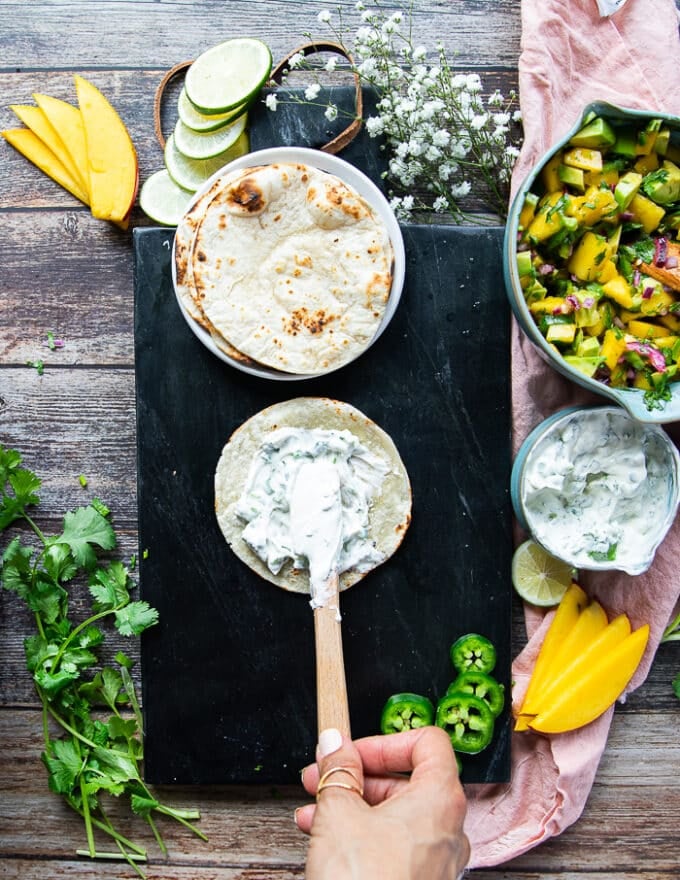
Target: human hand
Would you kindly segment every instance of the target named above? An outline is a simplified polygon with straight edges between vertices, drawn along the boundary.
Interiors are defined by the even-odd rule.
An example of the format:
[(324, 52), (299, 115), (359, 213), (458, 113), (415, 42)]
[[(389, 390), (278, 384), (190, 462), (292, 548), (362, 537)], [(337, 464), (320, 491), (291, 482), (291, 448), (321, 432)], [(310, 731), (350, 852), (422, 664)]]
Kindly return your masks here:
[[(295, 819), (299, 828), (311, 836), (305, 876), (308, 880), (421, 880), (456, 880), (468, 862), (470, 850), (463, 828), (466, 805), (450, 740), (444, 731), (434, 726), (389, 735), (369, 737), (352, 742), (333, 729), (321, 732), (317, 749), (317, 762), (303, 769), (302, 780), (307, 793), (317, 796), (317, 802), (298, 808)], [(319, 792), (319, 779), (324, 780)]]

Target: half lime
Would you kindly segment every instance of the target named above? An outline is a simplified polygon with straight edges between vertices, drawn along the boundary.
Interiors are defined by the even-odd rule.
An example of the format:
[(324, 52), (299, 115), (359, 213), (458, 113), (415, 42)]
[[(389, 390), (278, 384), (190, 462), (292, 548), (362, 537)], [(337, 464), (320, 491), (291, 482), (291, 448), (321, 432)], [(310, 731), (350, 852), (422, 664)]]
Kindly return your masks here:
[(523, 600), (535, 605), (546, 607), (557, 605), (565, 594), (573, 579), (575, 572), (570, 565), (546, 552), (541, 546), (531, 540), (527, 540), (514, 551), (511, 567), (511, 575), (514, 588)]
[(272, 57), (269, 47), (263, 42), (255, 38), (242, 37), (229, 40), (212, 47), (200, 55), (187, 70), (184, 84), (187, 96), (198, 112), (207, 115), (225, 113), (233, 108), (253, 100), (266, 81), (271, 71)]
[(200, 160), (188, 158), (176, 148), (174, 135), (170, 135), (167, 141), (164, 153), (164, 161), (168, 172), (177, 185), (193, 192), (199, 189), (214, 174), (230, 162), (249, 152), (249, 142), (248, 133), (244, 130), (232, 146), (219, 155), (208, 159)]
[(149, 218), (162, 225), (169, 226), (176, 226), (185, 212), (193, 193), (177, 185), (165, 169), (161, 169), (150, 176), (144, 183), (140, 192), (139, 205)]

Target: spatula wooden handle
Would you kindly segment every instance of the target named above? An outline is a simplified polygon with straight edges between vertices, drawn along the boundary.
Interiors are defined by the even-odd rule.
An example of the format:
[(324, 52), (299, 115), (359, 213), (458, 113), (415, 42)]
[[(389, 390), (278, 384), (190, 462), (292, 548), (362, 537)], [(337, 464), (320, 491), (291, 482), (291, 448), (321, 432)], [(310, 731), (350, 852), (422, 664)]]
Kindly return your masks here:
[(317, 707), (317, 723), (319, 732), (331, 727), (339, 730), (346, 736), (351, 736), (347, 692), (343, 653), (341, 627), (338, 601), (332, 601), (314, 611), (316, 659)]

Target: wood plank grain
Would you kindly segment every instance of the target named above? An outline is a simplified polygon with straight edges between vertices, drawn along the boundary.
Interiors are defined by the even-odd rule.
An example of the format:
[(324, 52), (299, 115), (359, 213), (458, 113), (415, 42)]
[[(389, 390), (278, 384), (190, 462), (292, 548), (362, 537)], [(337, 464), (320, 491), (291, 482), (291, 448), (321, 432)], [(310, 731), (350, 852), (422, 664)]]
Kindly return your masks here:
[[(634, 714), (618, 716), (611, 729), (610, 742), (581, 819), (562, 834), (496, 870), (475, 872), (475, 877), (527, 877), (611, 878), (628, 876), (661, 878), (677, 876), (676, 830), (680, 821), (680, 752), (673, 724), (662, 714), (649, 713), (644, 726)], [(177, 807), (198, 808), (201, 812), (200, 828), (211, 838), (206, 845), (181, 828), (165, 824), (170, 852), (168, 862), (161, 863), (151, 838), (119, 803), (111, 806), (112, 817), (121, 822), (121, 829), (149, 847), (154, 866), (166, 876), (184, 878), (182, 871), (194, 870), (196, 878), (211, 869), (272, 871), (262, 876), (301, 875), (307, 840), (295, 830), (292, 820), (293, 809), (308, 799), (300, 787), (290, 786), (274, 790), (268, 787), (177, 788), (167, 787), (156, 790), (163, 800)], [(3, 797), (0, 801), (0, 853), (19, 864), (25, 859), (59, 859), (62, 865), (73, 860), (73, 850), (82, 846), (80, 820), (48, 790), (39, 757), (41, 748), (39, 712), (31, 711), (0, 712), (0, 772), (3, 783)], [(33, 823), (17, 822), (15, 817), (27, 814), (42, 818), (42, 833), (36, 836)], [(651, 753), (667, 763), (649, 777), (650, 765), (640, 763)], [(116, 866), (99, 867), (97, 876), (127, 876)], [(74, 864), (74, 870), (85, 871), (82, 861)], [(660, 739), (665, 730), (665, 759)], [(640, 855), (644, 852), (644, 870), (641, 874)], [(50, 862), (50, 876), (60, 876), (51, 869), (57, 865)], [(235, 873), (235, 877), (259, 876)]]
[[(228, 13), (222, 0), (177, 0), (161, 3), (138, 0), (123, 3), (101, 0), (87, 2), (87, 14), (77, 2), (48, 3), (34, 0), (30, 3), (3, 2), (2, 65), (5, 70), (80, 67), (81, 72), (89, 69), (169, 67), (224, 39), (246, 33), (269, 43), (276, 57), (293, 50), (310, 30), (315, 38), (328, 37), (330, 32), (316, 21), (317, 12), (325, 9), (337, 19), (337, 7), (342, 7), (346, 26), (352, 34), (362, 23), (353, 0), (324, 0), (313, 5), (290, 0), (229, 0)], [(441, 39), (459, 66), (516, 66), (520, 33), (519, 7), (515, 0), (467, 0), (466, 4), (444, 0), (418, 0), (414, 5), (414, 26), (418, 41), (433, 51)], [(67, 39), (71, 32), (77, 32), (78, 40)]]

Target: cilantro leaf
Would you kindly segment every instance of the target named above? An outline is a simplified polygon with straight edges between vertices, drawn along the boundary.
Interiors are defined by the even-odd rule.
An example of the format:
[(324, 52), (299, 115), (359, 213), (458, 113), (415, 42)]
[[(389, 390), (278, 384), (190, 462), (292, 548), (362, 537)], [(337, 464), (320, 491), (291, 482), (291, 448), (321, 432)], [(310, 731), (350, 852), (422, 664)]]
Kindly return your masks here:
[(126, 636), (139, 635), (145, 630), (158, 622), (158, 614), (157, 610), (144, 601), (137, 601), (129, 604), (125, 607), (116, 611), (115, 616), (116, 626), (120, 634)]
[(19, 453), (14, 450), (7, 450), (0, 446), (0, 530), (8, 527), (12, 522), (25, 516), (27, 507), (38, 504), (39, 500), (37, 492), (42, 483), (33, 472), (20, 467), (22, 459)]
[(96, 601), (94, 606), (96, 611), (110, 611), (125, 604), (129, 601), (129, 589), (130, 581), (127, 569), (121, 562), (114, 562), (105, 568), (98, 568), (90, 578), (89, 587), (90, 593)]
[(51, 754), (44, 753), (42, 757), (49, 774), (49, 786), (52, 791), (62, 794), (67, 794), (73, 791), (82, 768), (83, 762), (76, 743), (70, 740), (54, 740), (49, 743)]
[(77, 564), (88, 570), (93, 568), (96, 561), (96, 556), (93, 545), (105, 550), (112, 550), (116, 545), (116, 539), (114, 530), (108, 520), (103, 516), (92, 506), (79, 508), (66, 514), (64, 518), (64, 528), (61, 535), (53, 539), (50, 543), (66, 544), (70, 547), (73, 557)]

